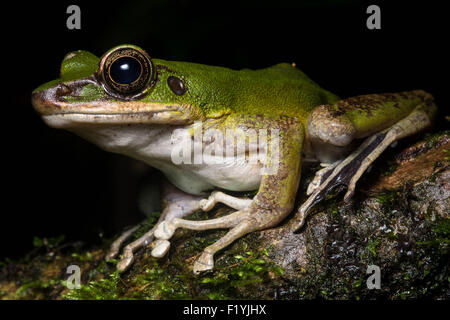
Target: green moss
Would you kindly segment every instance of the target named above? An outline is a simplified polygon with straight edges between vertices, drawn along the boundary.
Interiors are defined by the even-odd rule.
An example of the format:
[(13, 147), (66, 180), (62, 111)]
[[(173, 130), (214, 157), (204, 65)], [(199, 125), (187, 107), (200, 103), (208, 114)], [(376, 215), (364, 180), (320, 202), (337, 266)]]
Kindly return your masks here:
[(152, 268), (147, 268), (144, 272), (140, 272), (132, 281), (134, 287), (131, 296), (136, 299), (216, 299), (245, 298), (250, 292), (254, 296), (256, 285), (264, 284), (268, 285), (285, 272), (269, 259), (267, 250), (263, 250), (259, 252), (246, 251), (244, 255), (224, 256), (222, 260), (226, 260), (227, 265), (219, 264), (214, 270), (199, 274), (198, 276), (193, 275), (191, 270), (181, 270), (179, 261), (162, 266), (154, 260)]
[(158, 299), (186, 299), (191, 298), (190, 282), (188, 276), (181, 274), (172, 274), (169, 269), (162, 269), (158, 262), (154, 261), (153, 268), (148, 268), (142, 273), (138, 274), (132, 282), (136, 287), (132, 293), (133, 298), (140, 299), (149, 299), (153, 300)]
[(218, 267), (212, 272), (201, 277), (200, 283), (206, 291), (206, 296), (210, 299), (223, 299), (240, 296), (239, 291), (241, 295), (244, 288), (248, 289), (253, 287), (254, 284), (270, 283), (272, 278), (281, 277), (285, 271), (282, 268), (271, 261), (268, 257), (268, 250), (263, 250), (259, 252), (246, 251), (243, 255), (233, 255), (235, 263), (222, 267)]
[(377, 253), (377, 249), (379, 246), (381, 242), (381, 239), (370, 240), (367, 246), (368, 251), (370, 252), (373, 257), (376, 257)]
[[(220, 299), (252, 297), (260, 285), (268, 286), (274, 283), (283, 275), (284, 271), (269, 258), (268, 250), (263, 250), (256, 252), (248, 251), (241, 255), (234, 253), (246, 246), (243, 239), (234, 244), (230, 251), (219, 257), (214, 270), (203, 273), (197, 276), (193, 274), (189, 263), (182, 263), (184, 252), (170, 260), (158, 260), (145, 258), (128, 273), (110, 272), (114, 268), (103, 261), (95, 268), (89, 271), (82, 277), (88, 282), (79, 289), (73, 289), (62, 296), (64, 299), (77, 300), (143, 299)], [(77, 259), (85, 259), (85, 255), (77, 255)], [(61, 283), (67, 287), (67, 283)]]
[(362, 286), (361, 285), (366, 281), (364, 279), (360, 278), (356, 280), (353, 284), (354, 288), (358, 288)]
[(434, 133), (429, 133), (425, 134), (424, 139), (427, 143), (427, 145), (429, 148), (433, 148), (437, 145), (439, 141), (441, 141), (443, 136), (449, 136), (450, 134), (450, 130), (445, 130), (440, 132)]
[(391, 206), (394, 204), (397, 195), (396, 192), (390, 191), (386, 191), (384, 192), (379, 194), (376, 198), (379, 203), (386, 206)]
[(432, 229), (433, 235), (434, 233), (434, 238), (426, 241), (418, 242), (416, 244), (426, 246), (437, 248), (441, 254), (445, 255), (449, 253), (450, 241), (450, 218), (441, 218), (436, 220), (433, 224)]
[(446, 149), (443, 150), (443, 151), (446, 155), (444, 159), (446, 161), (450, 161), (450, 150)]
[(87, 252), (83, 254), (80, 254), (75, 252), (71, 254), (71, 257), (75, 258), (80, 261), (82, 262), (87, 261), (91, 261), (93, 257), (91, 253), (92, 252)]
[(52, 279), (47, 281), (36, 280), (24, 283), (19, 287), (15, 293), (15, 297), (18, 299), (31, 299), (42, 298), (46, 297), (49, 293), (55, 286), (60, 284), (60, 281), (56, 279)]
[(33, 246), (37, 248), (46, 247), (44, 248), (51, 249), (55, 248), (58, 246), (65, 240), (65, 235), (61, 235), (56, 237), (42, 238), (35, 236), (33, 239)]
[(120, 276), (119, 271), (115, 271), (103, 279), (91, 281), (86, 285), (81, 285), (80, 289), (73, 289), (69, 290), (69, 292), (62, 296), (63, 299), (74, 300), (112, 300), (123, 299), (123, 296), (119, 286)]

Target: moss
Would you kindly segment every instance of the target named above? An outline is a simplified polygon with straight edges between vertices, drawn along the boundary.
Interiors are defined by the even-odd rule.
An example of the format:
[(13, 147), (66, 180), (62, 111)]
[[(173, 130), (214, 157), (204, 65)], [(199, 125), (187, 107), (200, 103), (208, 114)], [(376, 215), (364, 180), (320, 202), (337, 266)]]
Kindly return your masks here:
[(446, 149), (443, 150), (443, 151), (445, 154), (446, 155), (444, 159), (446, 161), (450, 161), (450, 150)]
[(450, 136), (450, 130), (446, 130), (435, 133), (426, 133), (424, 137), (425, 142), (426, 141), (428, 149), (429, 148), (433, 148), (439, 144), (441, 140), (442, 141), (443, 141), (442, 137), (445, 136)]
[(184, 299), (191, 298), (190, 282), (187, 276), (181, 273), (177, 273), (173, 274), (169, 268), (162, 269), (157, 261), (153, 261), (153, 268), (146, 268), (145, 271), (137, 275), (131, 282), (135, 286), (131, 293), (131, 297), (138, 299), (154, 300), (157, 299)]
[(86, 261), (92, 261), (93, 257), (91, 251), (90, 253), (89, 251), (83, 254), (82, 254), (75, 252), (71, 254), (71, 258), (72, 257), (78, 260), (83, 262)]
[(381, 239), (370, 240), (367, 246), (367, 248), (370, 254), (374, 257), (378, 256), (377, 255), (377, 249), (379, 246), (381, 242)]
[(449, 254), (450, 240), (450, 218), (441, 218), (436, 220), (433, 224), (432, 229), (433, 235), (434, 233), (434, 238), (432, 239), (416, 243), (419, 245), (433, 247), (437, 249), (443, 255)]
[(393, 191), (384, 191), (384, 192), (379, 194), (376, 198), (379, 203), (385, 206), (390, 207), (394, 205), (396, 199), (397, 193)]
[(283, 273), (282, 269), (270, 260), (267, 249), (259, 252), (247, 251), (244, 255), (222, 256), (222, 263), (225, 259), (229, 264), (225, 265), (218, 263), (215, 269), (196, 276), (192, 274), (192, 270), (180, 270), (178, 262), (169, 263), (163, 266), (154, 260), (152, 268), (148, 268), (143, 272), (137, 275), (131, 282), (135, 286), (132, 292), (132, 297), (138, 299), (216, 299), (243, 298), (255, 295), (255, 286), (263, 284), (269, 284), (277, 278), (281, 277)]
[(118, 284), (120, 280), (120, 275), (119, 271), (115, 271), (103, 279), (91, 281), (86, 285), (81, 285), (80, 289), (72, 289), (62, 296), (63, 299), (74, 300), (114, 300), (123, 298), (122, 293)]
[(40, 299), (44, 298), (53, 290), (55, 286), (60, 284), (60, 281), (56, 279), (52, 279), (47, 281), (36, 280), (24, 283), (19, 287), (15, 293), (15, 297), (18, 299)]
[(234, 255), (235, 263), (223, 267), (219, 267), (212, 272), (201, 277), (200, 282), (202, 287), (205, 291), (206, 296), (210, 299), (222, 299), (234, 297), (244, 297), (256, 284), (269, 283), (278, 277), (282, 276), (284, 272), (282, 268), (274, 263), (269, 258), (268, 250), (263, 250), (259, 252), (248, 251), (241, 255)]
[[(281, 277), (284, 271), (269, 258), (268, 249), (257, 252), (249, 251), (242, 255), (222, 256), (222, 263), (224, 259), (231, 264), (224, 265), (219, 263), (214, 270), (195, 276), (191, 270), (185, 270), (176, 258), (171, 262), (167, 262), (153, 260), (149, 269), (147, 262), (144, 271), (138, 268), (131, 273), (107, 272), (112, 269), (103, 263), (86, 275), (88, 279), (99, 277), (101, 278), (89, 281), (78, 289), (72, 289), (62, 296), (64, 299), (77, 300), (143, 299), (225, 299), (238, 297), (242, 298), (254, 296), (256, 285), (268, 285), (272, 283), (276, 283), (276, 279)], [(107, 276), (103, 277), (106, 271)]]
[(42, 238), (35, 236), (33, 239), (33, 246), (37, 248), (45, 247), (47, 249), (51, 249), (55, 248), (61, 244), (65, 239), (65, 235), (59, 235), (61, 236), (54, 237)]

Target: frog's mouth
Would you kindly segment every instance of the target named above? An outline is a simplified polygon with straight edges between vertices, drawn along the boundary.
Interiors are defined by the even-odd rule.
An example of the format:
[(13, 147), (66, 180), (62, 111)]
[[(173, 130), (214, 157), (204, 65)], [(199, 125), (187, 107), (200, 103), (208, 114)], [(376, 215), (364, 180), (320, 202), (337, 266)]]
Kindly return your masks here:
[(68, 128), (81, 125), (98, 124), (131, 124), (135, 123), (144, 124), (184, 124), (193, 122), (192, 116), (189, 111), (189, 106), (176, 105), (157, 103), (150, 103), (138, 101), (121, 101), (109, 99), (106, 97), (87, 102), (72, 96), (68, 99), (67, 94), (67, 86), (63, 84), (59, 84), (51, 88), (32, 93), (32, 103), (35, 109), (49, 126), (60, 128)]
[(90, 125), (91, 124), (170, 124), (183, 124), (187, 122), (179, 118), (174, 118), (173, 112), (143, 112), (141, 113), (101, 114), (91, 113), (62, 113), (50, 115), (43, 115), (42, 118), (48, 126), (59, 128), (68, 128), (82, 124)]

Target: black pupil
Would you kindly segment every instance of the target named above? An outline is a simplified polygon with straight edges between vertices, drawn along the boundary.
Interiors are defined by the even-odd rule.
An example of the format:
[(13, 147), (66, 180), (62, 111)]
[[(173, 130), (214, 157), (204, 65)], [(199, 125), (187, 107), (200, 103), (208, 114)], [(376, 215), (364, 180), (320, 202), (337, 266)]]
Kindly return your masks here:
[(119, 84), (129, 84), (133, 82), (138, 79), (141, 73), (141, 66), (139, 62), (135, 58), (129, 57), (121, 57), (113, 62), (110, 68), (110, 73), (111, 79), (115, 82)]

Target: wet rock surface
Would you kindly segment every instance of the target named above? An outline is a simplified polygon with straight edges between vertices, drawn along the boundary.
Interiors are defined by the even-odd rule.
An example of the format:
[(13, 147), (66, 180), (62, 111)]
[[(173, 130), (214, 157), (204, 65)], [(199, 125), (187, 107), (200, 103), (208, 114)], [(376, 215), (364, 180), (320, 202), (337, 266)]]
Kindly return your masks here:
[[(19, 261), (0, 263), (0, 299), (115, 299), (119, 298), (142, 299), (171, 299), (175, 298), (208, 299), (307, 299), (314, 298), (337, 299), (404, 299), (423, 298), (450, 299), (449, 245), (450, 223), (450, 139), (447, 131), (427, 137), (410, 146), (398, 147), (377, 160), (372, 171), (364, 176), (352, 202), (346, 205), (342, 201), (342, 192), (336, 192), (314, 208), (300, 232), (295, 234), (290, 231), (291, 218), (275, 228), (253, 233), (239, 240), (216, 256), (216, 270), (197, 276), (192, 275), (192, 266), (202, 249), (224, 235), (225, 230), (198, 232), (185, 230), (177, 231), (168, 256), (161, 260), (156, 260), (150, 256), (150, 249), (137, 252), (135, 265), (128, 271), (121, 274), (114, 272), (114, 263), (104, 263), (103, 257), (108, 247), (108, 242), (97, 248), (79, 248), (72, 246), (49, 246)], [(83, 272), (81, 277), (82, 289), (69, 290), (64, 282), (67, 278), (66, 269), (69, 264), (77, 264)], [(305, 189), (314, 175), (314, 170), (304, 170), (298, 202), (305, 201)], [(366, 280), (374, 274), (368, 266), (376, 266), (380, 272), (380, 289), (369, 289)], [(222, 206), (209, 215), (197, 213), (192, 219), (199, 219), (226, 214), (232, 211)]]

